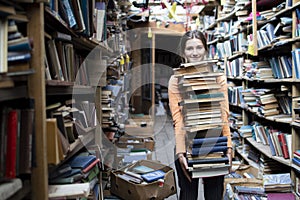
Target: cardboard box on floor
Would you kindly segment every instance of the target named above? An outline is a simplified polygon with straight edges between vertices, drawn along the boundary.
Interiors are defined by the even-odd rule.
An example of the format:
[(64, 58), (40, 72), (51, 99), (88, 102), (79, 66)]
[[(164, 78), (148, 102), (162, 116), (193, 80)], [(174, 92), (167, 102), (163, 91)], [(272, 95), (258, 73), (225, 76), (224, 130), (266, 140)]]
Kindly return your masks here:
[(136, 166), (143, 165), (157, 170), (159, 169), (165, 172), (164, 182), (162, 186), (160, 186), (160, 182), (156, 181), (146, 184), (136, 184), (122, 179), (117, 175), (125, 173), (121, 170), (111, 171), (111, 193), (120, 197), (125, 200), (138, 200), (163, 199), (171, 195), (176, 194), (176, 186), (174, 174), (174, 170), (170, 167), (157, 162), (157, 161), (142, 160), (128, 166), (128, 168), (132, 168)]
[(138, 137), (126, 135), (122, 135), (116, 143), (117, 146), (121, 148), (127, 148), (128, 145), (130, 145), (134, 147), (135, 148), (146, 148), (151, 151), (155, 150), (154, 149), (155, 143), (152, 137)]

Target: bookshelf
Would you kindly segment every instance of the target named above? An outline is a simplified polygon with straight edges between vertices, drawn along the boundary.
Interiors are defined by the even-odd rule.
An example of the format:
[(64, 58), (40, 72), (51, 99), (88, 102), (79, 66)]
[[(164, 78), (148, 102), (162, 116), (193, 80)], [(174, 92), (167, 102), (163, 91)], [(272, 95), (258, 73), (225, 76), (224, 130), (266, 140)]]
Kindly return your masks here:
[[(293, 59), (292, 52), (299, 48), (299, 35), (297, 35), (299, 30), (299, 21), (297, 17), (297, 12), (299, 9), (299, 1), (281, 1), (276, 2), (262, 1), (253, 1), (238, 8), (239, 1), (236, 1), (236, 8), (232, 12), (226, 13), (222, 10), (218, 9), (218, 14), (217, 25), (211, 24), (217, 30), (222, 33), (217, 38), (209, 37), (208, 44), (212, 50), (209, 56), (212, 58), (218, 57), (223, 63), (221, 66), (227, 75), (227, 80), (229, 84), (230, 111), (242, 116), (242, 126), (249, 125), (253, 125), (252, 136), (248, 137), (240, 137), (240, 144), (246, 144), (252, 149), (257, 151), (264, 157), (259, 161), (263, 164), (263, 159), (271, 159), (280, 165), (282, 170), (287, 170), (291, 175), (294, 182), (299, 179), (299, 167), (292, 162), (293, 152), (299, 149), (299, 124), (295, 121), (299, 115), (294, 110), (299, 107), (297, 102), (299, 94), (299, 80), (296, 75), (297, 67), (297, 59)], [(272, 150), (270, 142), (274, 142), (274, 133), (273, 129), (284, 134), (287, 144), (288, 158), (278, 155)], [(278, 113), (267, 115), (267, 103), (262, 103), (264, 92), (268, 94), (273, 93), (276, 99)], [(241, 160), (246, 162), (255, 167), (262, 168), (262, 164), (258, 165), (251, 160), (241, 147), (236, 146), (237, 155)], [(263, 126), (266, 133), (256, 132), (256, 122)], [(269, 144), (264, 144), (261, 138), (264, 133), (269, 139)], [(249, 12), (244, 16), (240, 16), (235, 13), (242, 10), (246, 10)], [(273, 27), (278, 29), (273, 36), (267, 27)], [(252, 22), (246, 21), (245, 18), (249, 16), (251, 11), (253, 15)], [(210, 37), (210, 29), (204, 29)], [(268, 61), (268, 65), (261, 63), (261, 61)], [(271, 71), (271, 75), (267, 75), (267, 71)], [(272, 38), (269, 42), (267, 36)], [(283, 98), (286, 103), (282, 104)], [(240, 127), (235, 130), (238, 132)], [(224, 28), (225, 32), (221, 32)]]
[[(16, 177), (23, 180), (21, 188), (13, 186), (16, 190), (9, 199), (48, 199), (48, 174), (56, 170), (82, 151), (89, 144), (89, 148), (101, 157), (102, 137), (103, 132), (99, 126), (102, 120), (101, 94), (103, 87), (107, 85), (106, 74), (106, 63), (102, 62), (110, 57), (109, 62), (117, 58), (120, 54), (127, 53), (120, 50), (119, 41), (114, 37), (116, 33), (121, 41), (125, 34), (111, 32), (112, 39), (107, 37), (106, 29), (120, 28), (118, 19), (112, 19), (111, 25), (107, 25), (103, 18), (104, 25), (93, 24), (94, 11), (99, 9), (99, 6), (94, 10), (94, 6), (98, 6), (98, 1), (89, 1), (88, 15), (89, 21), (87, 27), (91, 32), (79, 33), (77, 28), (72, 27), (69, 20), (57, 6), (64, 1), (55, 0), (47, 1), (31, 1), (27, 4), (22, 1), (12, 1), (0, 0), (1, 28), (1, 65), (0, 84), (1, 118), (5, 119), (8, 114), (4, 108), (23, 104), (24, 99), (32, 99), (34, 103), (34, 116), (35, 120), (34, 127), (35, 136), (32, 148), (35, 154), (31, 171), (23, 177), (17, 172)], [(48, 166), (47, 142), (47, 127), (46, 120), (49, 116), (46, 108), (50, 105), (59, 102), (63, 104), (73, 98), (84, 101), (88, 101), (95, 104), (97, 114), (94, 125), (77, 130), (83, 134), (68, 146), (69, 151), (61, 161), (55, 166)], [(8, 39), (18, 32), (29, 39), (26, 44), (31, 47), (30, 52), (30, 59), (23, 57), (22, 65), (8, 60), (16, 57), (10, 57), (10, 51), (5, 50), (12, 47)], [(54, 66), (49, 54), (49, 41), (53, 41), (54, 44), (61, 45), (68, 50), (58, 53), (59, 59), (64, 58), (66, 68), (62, 69), (63, 74), (55, 68), (47, 74), (48, 69)], [(100, 71), (93, 71), (94, 75), (99, 75), (99, 80), (84, 79), (90, 74), (86, 75), (88, 66), (81, 67), (82, 63), (90, 66), (83, 61), (86, 57), (90, 57), (89, 61), (99, 66)], [(1, 179), (5, 177), (5, 168), (3, 160), (7, 156), (3, 150), (6, 125), (2, 119), (1, 123)], [(100, 37), (96, 38), (96, 34), (102, 27), (105, 31)], [(18, 150), (26, 146), (17, 146)], [(0, 184), (1, 198), (3, 192)], [(14, 20), (15, 24), (7, 23)], [(66, 54), (70, 57), (60, 57)], [(61, 65), (63, 60), (59, 60)], [(99, 192), (101, 195), (102, 187)], [(106, 43), (106, 39), (110, 40)]]

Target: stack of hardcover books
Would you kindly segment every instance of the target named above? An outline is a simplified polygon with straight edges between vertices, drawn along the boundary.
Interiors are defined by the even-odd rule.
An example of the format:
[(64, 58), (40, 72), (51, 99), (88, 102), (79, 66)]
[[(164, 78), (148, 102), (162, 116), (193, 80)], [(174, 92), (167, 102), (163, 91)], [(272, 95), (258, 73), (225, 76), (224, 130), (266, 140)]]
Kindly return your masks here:
[(222, 137), (222, 127), (223, 123), (221, 115), (221, 106), (220, 102), (225, 100), (224, 94), (220, 91), (221, 85), (218, 80), (224, 73), (214, 71), (216, 64), (215, 60), (192, 63), (182, 64), (181, 68), (174, 71), (179, 80), (179, 86), (184, 97), (181, 103), (179, 104), (183, 106), (183, 111), (185, 128), (188, 133), (188, 140), (187, 157), (189, 168), (193, 178), (202, 177), (208, 177), (228, 174), (229, 161), (226, 155), (227, 147), (227, 137)]
[(187, 151), (187, 160), (190, 172), (193, 178), (204, 177), (208, 177), (215, 176), (224, 175), (228, 173), (229, 164), (229, 160), (226, 155), (227, 147), (227, 136), (221, 136), (222, 128), (215, 128), (206, 130), (198, 131), (194, 139), (192, 139), (188, 146)]

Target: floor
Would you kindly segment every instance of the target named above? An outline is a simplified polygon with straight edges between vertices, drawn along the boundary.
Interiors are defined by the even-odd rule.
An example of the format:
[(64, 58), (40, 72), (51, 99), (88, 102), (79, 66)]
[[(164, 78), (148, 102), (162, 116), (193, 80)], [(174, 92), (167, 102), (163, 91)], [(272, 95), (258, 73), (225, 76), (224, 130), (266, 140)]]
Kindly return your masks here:
[[(175, 144), (174, 131), (171, 118), (167, 113), (166, 115), (158, 116), (155, 117), (154, 137), (155, 143), (155, 152), (154, 150), (152, 159), (160, 161), (161, 163), (169, 166), (175, 169), (174, 162), (174, 148)], [(198, 200), (204, 200), (203, 191), (202, 185), (200, 183)], [(165, 199), (168, 200), (177, 200), (178, 198), (178, 194), (177, 195), (175, 194)], [(177, 187), (177, 193), (180, 191)]]

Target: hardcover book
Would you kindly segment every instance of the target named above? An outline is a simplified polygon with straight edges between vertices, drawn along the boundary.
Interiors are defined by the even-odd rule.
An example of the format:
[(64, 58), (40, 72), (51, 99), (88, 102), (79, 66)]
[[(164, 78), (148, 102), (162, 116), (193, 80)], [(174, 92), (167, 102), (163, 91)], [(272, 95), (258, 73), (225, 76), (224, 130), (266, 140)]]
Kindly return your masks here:
[(161, 170), (157, 170), (141, 175), (141, 177), (147, 182), (151, 182), (155, 181), (159, 179), (163, 179), (165, 175), (165, 174), (166, 173)]
[(84, 156), (86, 155), (78, 155), (80, 156), (76, 156), (69, 162), (71, 163), (69, 163), (72, 168), (77, 168), (84, 169), (88, 167), (92, 162), (96, 160), (96, 156), (92, 155)]

